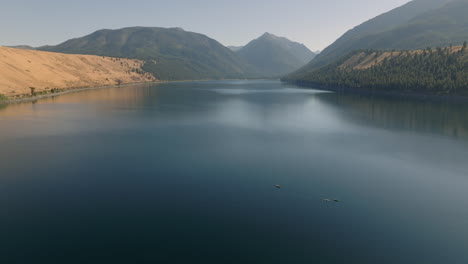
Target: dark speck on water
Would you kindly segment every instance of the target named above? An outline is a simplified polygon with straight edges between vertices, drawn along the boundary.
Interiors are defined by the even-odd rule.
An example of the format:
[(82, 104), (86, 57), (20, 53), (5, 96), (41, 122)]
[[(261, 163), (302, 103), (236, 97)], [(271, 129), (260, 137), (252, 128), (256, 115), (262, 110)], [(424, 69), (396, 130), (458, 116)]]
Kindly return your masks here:
[(340, 202), (340, 200), (336, 199), (331, 199), (325, 198), (327, 199), (322, 199), (322, 201), (327, 202)]
[[(297, 87), (275, 81), (214, 81), (147, 85), (84, 91), (26, 103), (7, 105), (0, 108), (0, 263), (16, 264), (63, 263), (113, 263), (300, 264), (304, 263), (389, 264), (461, 264), (468, 263), (468, 208), (466, 204), (468, 197), (468, 105), (443, 102), (430, 102), (325, 92)], [(271, 182), (287, 184), (287, 192), (272, 192)], [(321, 199), (337, 202), (337, 195), (347, 206), (325, 206)]]

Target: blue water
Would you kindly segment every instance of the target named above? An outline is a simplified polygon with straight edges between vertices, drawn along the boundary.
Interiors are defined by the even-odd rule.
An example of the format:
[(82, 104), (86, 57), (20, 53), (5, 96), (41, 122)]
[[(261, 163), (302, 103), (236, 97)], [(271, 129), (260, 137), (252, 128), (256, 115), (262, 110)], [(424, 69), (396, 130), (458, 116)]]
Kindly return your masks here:
[[(462, 103), (432, 102), (340, 94), (302, 88), (273, 81), (222, 81), (147, 85), (85, 91), (37, 101), (0, 107), (0, 263), (284, 263), (360, 263), (435, 263), (468, 264), (468, 106)], [(340, 199), (340, 203), (324, 202), (325, 198)]]

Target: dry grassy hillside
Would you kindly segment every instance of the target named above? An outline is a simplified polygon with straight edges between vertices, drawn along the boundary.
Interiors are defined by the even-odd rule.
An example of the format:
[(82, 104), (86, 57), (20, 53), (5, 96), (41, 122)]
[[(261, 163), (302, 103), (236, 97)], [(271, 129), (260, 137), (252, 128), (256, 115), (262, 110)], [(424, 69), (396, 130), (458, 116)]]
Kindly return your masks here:
[(73, 55), (39, 51), (0, 47), (0, 93), (10, 98), (20, 97), (31, 92), (30, 87), (34, 87), (36, 92), (43, 93), (55, 89), (66, 89), (82, 87), (87, 87), (113, 85), (119, 82), (124, 83), (131, 83), (155, 81), (156, 79), (151, 75), (141, 70), (143, 62), (138, 60), (125, 59), (95, 56), (85, 55)]
[[(411, 56), (415, 54), (421, 54), (425, 51), (421, 50), (415, 50), (413, 51), (386, 51), (384, 52), (374, 51), (370, 53), (360, 52), (352, 56), (339, 66), (339, 69), (348, 69), (361, 70), (368, 69), (374, 66), (378, 66), (382, 64), (385, 59), (390, 60), (399, 56)], [(450, 49), (451, 53), (459, 52), (462, 48), (462, 46), (455, 46)], [(433, 52), (437, 52), (437, 50), (433, 50)]]

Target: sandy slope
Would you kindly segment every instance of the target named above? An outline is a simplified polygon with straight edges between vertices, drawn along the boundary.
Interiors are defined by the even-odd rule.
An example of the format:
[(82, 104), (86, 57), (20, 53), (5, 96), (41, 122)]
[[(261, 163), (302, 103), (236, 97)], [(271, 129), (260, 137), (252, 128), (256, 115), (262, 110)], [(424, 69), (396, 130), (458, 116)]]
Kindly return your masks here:
[(137, 60), (123, 59), (85, 55), (73, 55), (30, 50), (0, 47), (0, 93), (9, 97), (13, 97), (24, 94), (30, 93), (30, 87), (35, 87), (38, 92), (55, 88), (68, 88), (113, 85), (119, 79), (124, 83), (129, 83), (155, 81), (155, 79), (152, 75), (142, 72), (141, 74), (134, 72), (136, 69), (141, 70), (142, 62)]

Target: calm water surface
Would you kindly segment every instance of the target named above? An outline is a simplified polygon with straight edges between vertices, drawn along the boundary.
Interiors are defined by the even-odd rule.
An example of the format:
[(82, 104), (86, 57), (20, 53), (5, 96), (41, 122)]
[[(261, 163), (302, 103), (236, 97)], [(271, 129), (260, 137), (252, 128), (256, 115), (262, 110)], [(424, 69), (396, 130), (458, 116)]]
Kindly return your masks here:
[[(273, 81), (227, 81), (220, 82), (179, 83), (85, 91), (27, 103), (2, 106), (0, 112), (0, 263), (284, 263), (360, 263), (433, 263), (468, 264), (468, 105), (337, 94), (296, 87)], [(325, 203), (324, 198), (340, 199), (341, 203)]]

